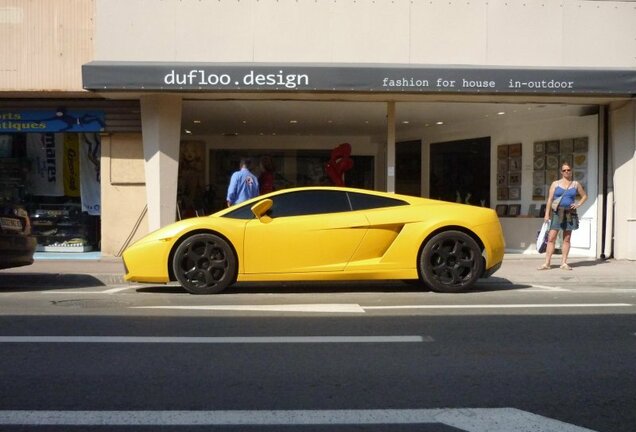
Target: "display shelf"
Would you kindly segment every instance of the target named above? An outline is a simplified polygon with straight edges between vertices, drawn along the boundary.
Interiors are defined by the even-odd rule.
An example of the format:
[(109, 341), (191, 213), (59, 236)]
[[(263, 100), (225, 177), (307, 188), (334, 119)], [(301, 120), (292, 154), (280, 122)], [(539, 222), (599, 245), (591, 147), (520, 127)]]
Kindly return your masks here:
[(86, 226), (82, 221), (81, 206), (78, 202), (68, 202), (56, 204), (37, 204), (31, 213), (31, 217), (32, 231), (38, 241), (37, 251), (44, 252), (61, 252), (78, 253), (91, 251), (92, 247), (88, 239), (88, 234)]

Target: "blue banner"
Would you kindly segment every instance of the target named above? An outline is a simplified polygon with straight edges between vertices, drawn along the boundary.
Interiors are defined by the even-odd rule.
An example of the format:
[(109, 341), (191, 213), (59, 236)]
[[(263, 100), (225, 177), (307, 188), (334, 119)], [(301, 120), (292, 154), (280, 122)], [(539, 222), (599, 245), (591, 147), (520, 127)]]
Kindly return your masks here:
[(0, 110), (0, 133), (17, 133), (36, 132), (40, 133), (57, 132), (98, 132), (103, 131), (105, 126), (104, 113), (100, 111), (72, 110), (61, 109), (59, 110), (39, 110), (35, 111), (27, 110), (22, 111), (18, 110), (11, 111), (7, 110)]

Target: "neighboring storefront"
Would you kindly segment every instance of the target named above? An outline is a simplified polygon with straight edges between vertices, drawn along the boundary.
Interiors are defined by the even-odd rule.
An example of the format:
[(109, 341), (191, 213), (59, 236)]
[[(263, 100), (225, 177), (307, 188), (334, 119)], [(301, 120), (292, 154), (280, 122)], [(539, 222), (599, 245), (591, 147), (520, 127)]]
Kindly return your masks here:
[(0, 195), (3, 200), (24, 205), (30, 214), (33, 234), (37, 237), (38, 245), (36, 251), (78, 253), (99, 250), (100, 238), (100, 132), (104, 130), (104, 112), (79, 109), (22, 109), (14, 110), (0, 109)]

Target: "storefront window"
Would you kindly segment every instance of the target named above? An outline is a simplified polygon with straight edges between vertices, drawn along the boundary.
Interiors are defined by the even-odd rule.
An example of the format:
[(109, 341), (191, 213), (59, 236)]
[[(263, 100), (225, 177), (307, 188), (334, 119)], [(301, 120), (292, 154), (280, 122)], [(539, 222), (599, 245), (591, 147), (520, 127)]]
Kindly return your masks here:
[(20, 204), (27, 208), (31, 219), (32, 231), (38, 242), (37, 251), (46, 252), (84, 252), (99, 249), (100, 231), (100, 148), (99, 135), (92, 133), (12, 133), (0, 135), (0, 200)]

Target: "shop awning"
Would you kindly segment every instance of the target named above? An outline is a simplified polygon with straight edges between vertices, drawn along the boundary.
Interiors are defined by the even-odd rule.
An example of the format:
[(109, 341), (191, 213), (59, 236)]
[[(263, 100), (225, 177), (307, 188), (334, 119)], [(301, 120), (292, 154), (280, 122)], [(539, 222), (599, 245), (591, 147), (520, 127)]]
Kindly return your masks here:
[(604, 95), (633, 97), (636, 93), (636, 69), (588, 68), (542, 68), (427, 65), (355, 64), (306, 64), (137, 62), (94, 61), (82, 66), (83, 88), (90, 91), (166, 91), (189, 92), (333, 92), (444, 94), (527, 94), (550, 95)]

